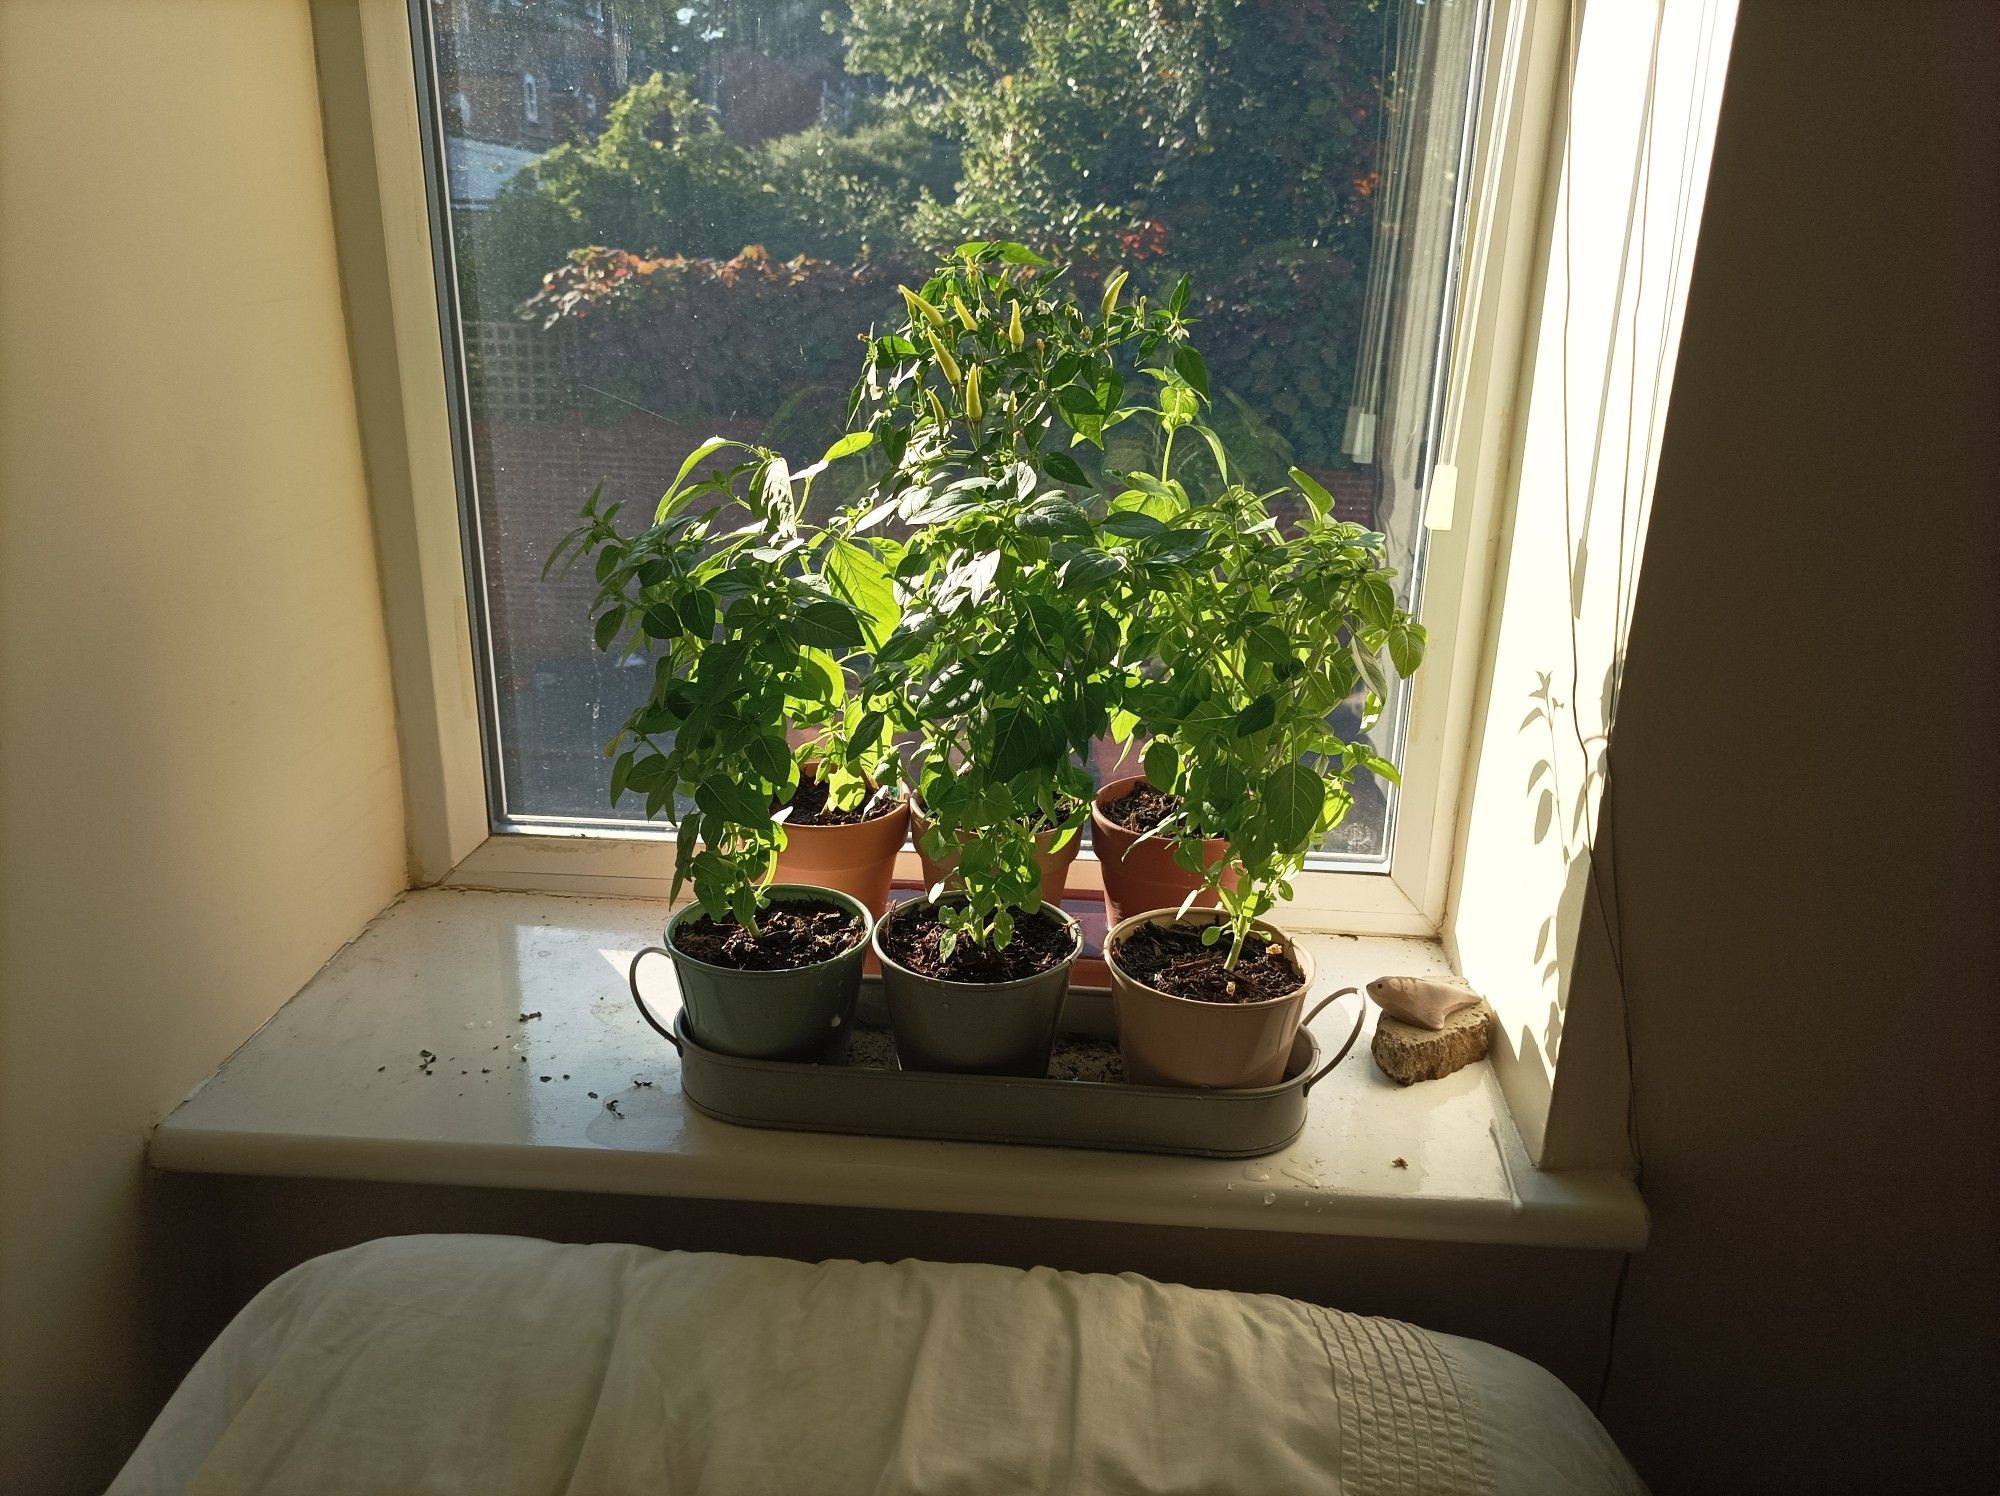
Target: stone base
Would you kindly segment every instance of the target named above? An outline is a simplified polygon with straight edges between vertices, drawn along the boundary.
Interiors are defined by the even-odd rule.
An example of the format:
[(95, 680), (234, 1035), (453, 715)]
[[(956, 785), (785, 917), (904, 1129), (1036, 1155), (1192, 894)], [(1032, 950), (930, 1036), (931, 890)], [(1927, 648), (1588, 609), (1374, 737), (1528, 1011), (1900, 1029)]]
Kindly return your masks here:
[(1402, 1085), (1444, 1077), (1487, 1056), (1494, 1012), (1485, 1001), (1448, 1017), (1442, 1030), (1430, 1030), (1380, 1014), (1372, 1046), (1373, 1057), (1383, 1072)]

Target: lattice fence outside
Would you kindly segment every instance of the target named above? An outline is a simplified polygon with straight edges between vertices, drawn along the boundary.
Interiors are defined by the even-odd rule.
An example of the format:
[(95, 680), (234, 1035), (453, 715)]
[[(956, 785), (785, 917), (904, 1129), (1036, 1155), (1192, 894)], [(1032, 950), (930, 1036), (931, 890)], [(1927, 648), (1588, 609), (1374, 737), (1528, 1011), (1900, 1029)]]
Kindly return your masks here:
[(463, 325), (473, 421), (546, 420), (573, 410), (576, 340), (570, 328), (545, 331), (533, 323), (514, 321), (479, 321)]

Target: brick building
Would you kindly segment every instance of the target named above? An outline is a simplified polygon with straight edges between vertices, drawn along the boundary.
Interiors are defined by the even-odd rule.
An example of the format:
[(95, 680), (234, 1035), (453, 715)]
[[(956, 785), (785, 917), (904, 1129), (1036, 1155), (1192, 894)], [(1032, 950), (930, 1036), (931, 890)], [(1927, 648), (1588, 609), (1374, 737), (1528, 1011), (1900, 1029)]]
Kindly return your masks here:
[(438, 102), (446, 140), (455, 210), (483, 210), (509, 178), (539, 154), (563, 142), (598, 132), (610, 103), (627, 87), (632, 68), (629, 38), (607, 0), (538, 0), (531, 6), (516, 0), (429, 0), (441, 84)]

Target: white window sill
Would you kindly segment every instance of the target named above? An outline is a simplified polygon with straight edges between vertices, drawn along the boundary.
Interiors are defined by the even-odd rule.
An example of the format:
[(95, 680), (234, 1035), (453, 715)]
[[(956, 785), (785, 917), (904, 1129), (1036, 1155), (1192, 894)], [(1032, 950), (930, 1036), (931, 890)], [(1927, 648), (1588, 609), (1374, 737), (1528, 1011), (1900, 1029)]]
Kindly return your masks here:
[[(635, 1015), (624, 980), (631, 954), (659, 938), (662, 906), (643, 900), (430, 890), (403, 896), (157, 1128), (148, 1156), (164, 1170), (733, 1199), (1307, 1233), (1631, 1250), (1644, 1244), (1647, 1214), (1631, 1182), (1607, 1172), (1540, 1173), (1529, 1164), (1490, 1068), (1481, 1063), (1443, 1080), (1400, 1089), (1372, 1065), (1365, 1033), (1348, 1059), (1314, 1091), (1305, 1132), (1282, 1152), (1245, 1162), (744, 1129), (706, 1117), (683, 1102), (676, 1055)], [(1321, 991), (1393, 972), (1443, 971), (1443, 953), (1432, 941), (1313, 935)], [(670, 967), (649, 962), (648, 981), (671, 1011)]]

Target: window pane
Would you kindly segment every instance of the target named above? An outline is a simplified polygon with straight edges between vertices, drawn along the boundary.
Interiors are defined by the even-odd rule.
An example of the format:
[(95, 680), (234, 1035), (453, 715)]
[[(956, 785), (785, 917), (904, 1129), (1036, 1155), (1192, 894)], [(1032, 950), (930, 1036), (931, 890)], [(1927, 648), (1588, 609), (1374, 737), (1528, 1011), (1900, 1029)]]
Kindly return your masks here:
[[(601, 747), (645, 691), (647, 670), (597, 654), (590, 637), (588, 576), (542, 580), (542, 562), (594, 487), (643, 516), (688, 450), (713, 433), (774, 446), (808, 462), (840, 432), (864, 330), (895, 315), (897, 281), (918, 281), (935, 254), (970, 238), (1019, 238), (1074, 264), (1085, 281), (1126, 266), (1135, 290), (1165, 289), (1189, 272), (1215, 395), (1214, 422), (1268, 487), (1296, 462), (1335, 493), (1341, 514), (1386, 532), (1407, 602), (1417, 597), (1423, 558), (1421, 517), (1457, 231), (1457, 194), (1482, 0), (1013, 0), (968, 10), (961, 0), (616, 0), (436, 0), (428, 7), (461, 352), (469, 492), (476, 516), (497, 816), (504, 821), (613, 819)], [(1361, 864), (1385, 856), (1393, 801), (1388, 785), (1369, 783), (1327, 847), (1329, 860)], [(1394, 758), (1405, 712), (1397, 700), (1374, 731), (1378, 746)]]

